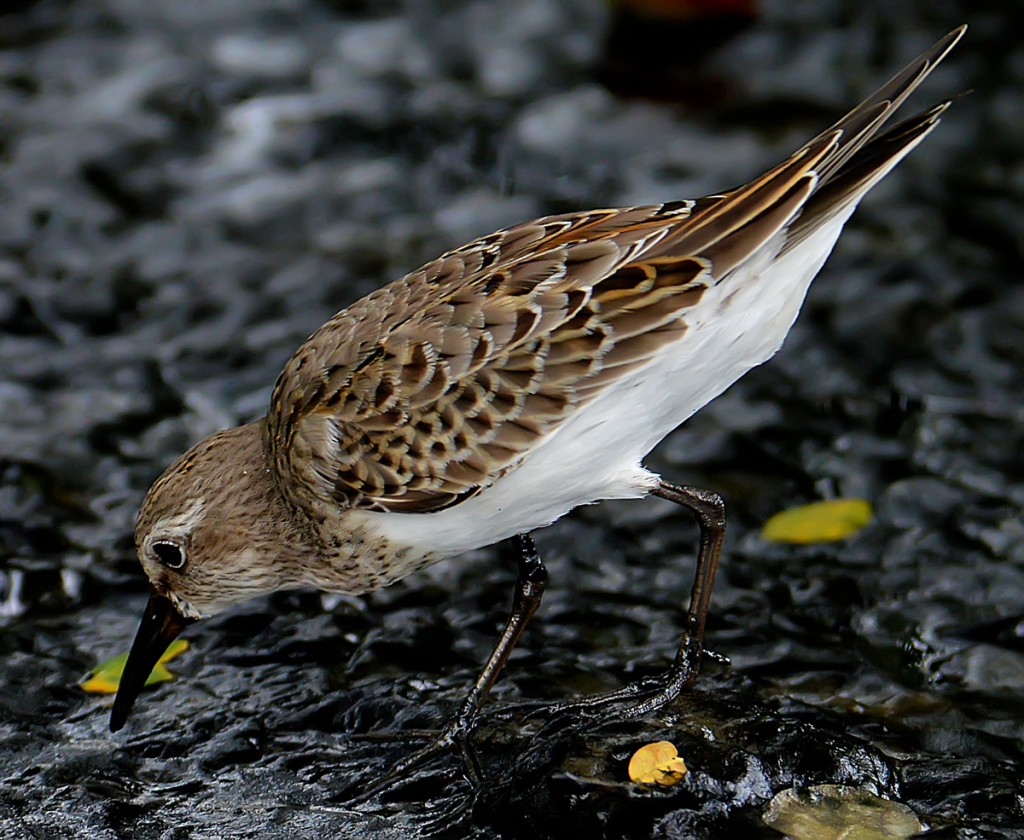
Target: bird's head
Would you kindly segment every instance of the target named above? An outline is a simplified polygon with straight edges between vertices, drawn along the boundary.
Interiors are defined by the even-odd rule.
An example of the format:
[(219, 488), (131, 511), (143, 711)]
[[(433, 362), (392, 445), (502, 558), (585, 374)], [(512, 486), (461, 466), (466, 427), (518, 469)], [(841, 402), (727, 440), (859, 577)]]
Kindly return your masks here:
[(279, 556), (281, 542), (265, 531), (281, 518), (275, 506), (282, 504), (268, 468), (261, 435), (262, 424), (252, 424), (214, 434), (183, 455), (156, 481), (143, 501), (136, 527), (135, 540), (137, 554), (151, 585), (150, 597), (123, 673), (109, 723), (113, 732), (121, 728), (152, 669), (169, 644), (186, 625), (255, 596), (286, 586), (286, 567)]

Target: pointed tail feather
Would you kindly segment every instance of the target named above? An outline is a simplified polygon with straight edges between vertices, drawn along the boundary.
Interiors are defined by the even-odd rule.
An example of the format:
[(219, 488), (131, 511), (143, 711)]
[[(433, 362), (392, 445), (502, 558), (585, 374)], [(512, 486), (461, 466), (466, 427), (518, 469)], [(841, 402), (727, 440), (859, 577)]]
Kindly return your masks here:
[[(806, 192), (807, 197), (811, 194), (817, 181), (814, 169), (835, 151), (837, 136), (835, 132), (830, 136), (823, 134), (778, 166), (746, 185), (713, 202), (704, 212), (694, 213), (676, 235), (666, 238), (660, 250), (706, 256), (716, 263), (716, 274), (722, 275), (733, 267), (723, 264), (720, 256), (716, 262), (715, 247), (748, 225), (755, 226), (759, 216), (775, 217), (769, 211), (798, 184), (804, 184), (809, 176), (814, 182)], [(755, 248), (771, 235), (774, 231), (765, 234)], [(798, 205), (792, 208), (792, 214), (800, 210)], [(783, 219), (779, 223), (780, 228), (789, 219)]]
[(949, 33), (926, 50), (874, 93), (823, 133), (825, 135), (837, 130), (842, 133), (836, 152), (830, 157), (818, 171), (819, 185), (823, 185), (861, 148), (875, 136), (882, 126), (955, 46), (966, 31), (968, 25), (964, 24)]
[(862, 147), (825, 181), (818, 186), (787, 231), (786, 240), (781, 253), (789, 252), (809, 235), (852, 204), (856, 203), (929, 134), (939, 123), (941, 114), (952, 104), (948, 101), (897, 124)]
[[(788, 223), (792, 226), (784, 248), (788, 249), (818, 226), (857, 200), (934, 128), (947, 103), (908, 120), (880, 135), (881, 127), (959, 41), (966, 30), (966, 24), (946, 35), (906, 66), (886, 84), (785, 161), (747, 185), (697, 207), (686, 224), (659, 244), (659, 253), (683, 253), (710, 258), (716, 278), (721, 279), (757, 251)], [(804, 201), (792, 200), (803, 191)]]

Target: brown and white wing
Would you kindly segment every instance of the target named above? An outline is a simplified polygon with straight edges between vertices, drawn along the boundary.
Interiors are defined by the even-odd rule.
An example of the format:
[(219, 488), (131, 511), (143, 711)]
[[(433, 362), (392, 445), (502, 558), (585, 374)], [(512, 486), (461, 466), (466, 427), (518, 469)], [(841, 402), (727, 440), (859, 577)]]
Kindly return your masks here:
[(660, 241), (688, 216), (689, 203), (546, 218), (499, 232), (446, 255), (341, 311), (310, 338), (288, 363), (277, 384), (268, 418), (269, 445), (280, 473), (333, 504), (397, 511), (432, 511), (451, 505), (493, 482), (551, 430), (617, 378), (647, 362), (661, 347), (679, 338), (686, 329), (683, 314), (698, 301), (710, 282), (707, 260), (686, 256), (652, 255)]
[(743, 262), (763, 248), (786, 249), (832, 218), (837, 209), (853, 202), (935, 125), (944, 105), (878, 134), (884, 121), (960, 38), (962, 28), (942, 39), (861, 105), (775, 168), (735, 191), (695, 201), (550, 217), (499, 231), (443, 256), (338, 313), (296, 352), (278, 379), (267, 420), (268, 444), (284, 489), (300, 505), (306, 492), (328, 504), (410, 512), (437, 511), (472, 495), (514, 467), (530, 449), (580, 407), (687, 333), (687, 315), (712, 284), (726, 281)]

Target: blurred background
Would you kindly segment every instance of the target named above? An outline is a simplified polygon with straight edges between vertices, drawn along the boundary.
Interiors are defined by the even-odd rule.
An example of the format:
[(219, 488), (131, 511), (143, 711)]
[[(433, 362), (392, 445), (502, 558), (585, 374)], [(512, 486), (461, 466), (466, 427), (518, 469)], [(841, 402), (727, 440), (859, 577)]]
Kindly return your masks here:
[[(760, 819), (766, 803), (784, 788), (823, 783), (855, 785), (910, 805), (932, 837), (1021, 836), (1024, 768), (1024, 293), (1024, 51), (1020, 2), (832, 2), (523, 0), (98, 2), (43, 0), (8, 5), (0, 17), (0, 660), (0, 826), (7, 837), (545, 837), (586, 830), (596, 837), (777, 837)], [(745, 182), (816, 134), (945, 32), (966, 21), (971, 31), (908, 106), (908, 113), (957, 96), (941, 127), (864, 202), (816, 284), (784, 349), (665, 441), (649, 464), (670, 479), (722, 491), (731, 522), (707, 642), (733, 665), (708, 667), (693, 693), (645, 721), (555, 728), (524, 725), (526, 713), (492, 714), (477, 736), (489, 783), (471, 792), (453, 755), (376, 808), (344, 809), (345, 791), (382, 773), (417, 741), (361, 741), (353, 735), (439, 726), (473, 680), (508, 609), (515, 564), (497, 548), (450, 561), (359, 601), (296, 592), (247, 605), (187, 631), (193, 648), (171, 666), (180, 678), (143, 695), (125, 732), (107, 733), (108, 698), (87, 695), (76, 684), (97, 663), (129, 647), (146, 592), (132, 544), (133, 519), (146, 488), (179, 453), (206, 434), (262, 415), (279, 368), (304, 338), (339, 308), (445, 250), (498, 227), (547, 213), (696, 197)], [(651, 500), (582, 509), (536, 536), (552, 576), (549, 594), (494, 693), (499, 703), (554, 700), (609, 689), (664, 668), (676, 646), (696, 548), (693, 524), (670, 505)], [(842, 542), (803, 546), (768, 543), (759, 528), (777, 510), (836, 496), (868, 498), (877, 514), (868, 527)], [(639, 743), (673, 739), (692, 771), (676, 788), (649, 791), (628, 782), (624, 764)]]

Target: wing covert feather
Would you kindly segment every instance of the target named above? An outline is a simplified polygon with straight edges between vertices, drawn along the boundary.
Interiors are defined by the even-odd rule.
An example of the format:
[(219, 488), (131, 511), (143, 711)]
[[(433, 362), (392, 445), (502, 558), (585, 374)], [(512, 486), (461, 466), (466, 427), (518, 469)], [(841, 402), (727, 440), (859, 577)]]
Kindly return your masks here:
[(515, 464), (529, 448), (613, 380), (648, 362), (657, 351), (686, 332), (684, 312), (697, 303), (710, 282), (708, 260), (687, 256), (651, 255), (669, 231), (688, 217), (690, 202), (552, 217), (501, 231), (447, 254), (343, 310), (312, 335), (287, 364), (278, 381), (268, 417), (269, 444), (280, 473), (333, 504), (412, 512), (439, 510), (478, 491)]

